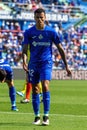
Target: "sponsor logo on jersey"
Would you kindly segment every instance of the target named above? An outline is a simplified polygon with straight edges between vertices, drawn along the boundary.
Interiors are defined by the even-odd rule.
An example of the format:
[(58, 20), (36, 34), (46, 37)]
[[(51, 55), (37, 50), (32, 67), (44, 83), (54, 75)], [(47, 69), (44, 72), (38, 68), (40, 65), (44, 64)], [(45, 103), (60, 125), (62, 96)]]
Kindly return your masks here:
[(33, 43), (32, 41), (33, 46), (50, 46), (50, 42), (38, 42), (34, 41)]

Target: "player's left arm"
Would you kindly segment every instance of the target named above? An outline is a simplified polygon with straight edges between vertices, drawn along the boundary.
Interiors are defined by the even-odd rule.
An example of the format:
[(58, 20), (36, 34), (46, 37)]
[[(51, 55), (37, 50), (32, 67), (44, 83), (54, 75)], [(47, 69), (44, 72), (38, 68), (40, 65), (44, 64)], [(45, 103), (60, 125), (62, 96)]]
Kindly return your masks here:
[(71, 71), (68, 66), (67, 59), (66, 61), (66, 56), (63, 48), (61, 44), (58, 44), (56, 45), (58, 49), (64, 63), (66, 68), (67, 74), (67, 76), (71, 76)]
[(28, 44), (24, 44), (22, 49), (22, 53), (23, 65), (23, 69), (27, 72), (28, 72), (27, 59), (27, 54), (28, 48)]

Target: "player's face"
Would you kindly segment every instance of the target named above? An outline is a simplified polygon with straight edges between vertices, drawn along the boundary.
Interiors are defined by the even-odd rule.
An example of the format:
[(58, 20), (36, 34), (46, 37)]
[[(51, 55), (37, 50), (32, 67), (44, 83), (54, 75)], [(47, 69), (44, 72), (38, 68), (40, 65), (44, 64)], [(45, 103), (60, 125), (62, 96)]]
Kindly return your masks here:
[(44, 27), (44, 23), (46, 19), (46, 17), (44, 13), (43, 12), (41, 13), (36, 13), (34, 17), (36, 22), (36, 27), (39, 29), (43, 29)]

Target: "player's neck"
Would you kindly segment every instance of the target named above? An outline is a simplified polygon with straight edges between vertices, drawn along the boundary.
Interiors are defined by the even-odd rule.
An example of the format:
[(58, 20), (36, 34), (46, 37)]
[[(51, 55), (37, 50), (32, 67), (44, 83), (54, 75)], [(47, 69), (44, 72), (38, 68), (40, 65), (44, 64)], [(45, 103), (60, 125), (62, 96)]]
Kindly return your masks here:
[(36, 29), (39, 30), (43, 30), (45, 26), (45, 25), (42, 26), (36, 25)]

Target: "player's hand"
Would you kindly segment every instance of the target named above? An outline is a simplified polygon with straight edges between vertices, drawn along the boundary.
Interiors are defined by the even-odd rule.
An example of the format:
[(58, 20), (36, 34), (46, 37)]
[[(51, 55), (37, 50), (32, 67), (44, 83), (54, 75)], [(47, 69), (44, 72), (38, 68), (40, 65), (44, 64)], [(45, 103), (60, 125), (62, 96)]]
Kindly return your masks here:
[(66, 69), (67, 73), (67, 76), (71, 77), (72, 75), (72, 74), (71, 70), (67, 67)]

